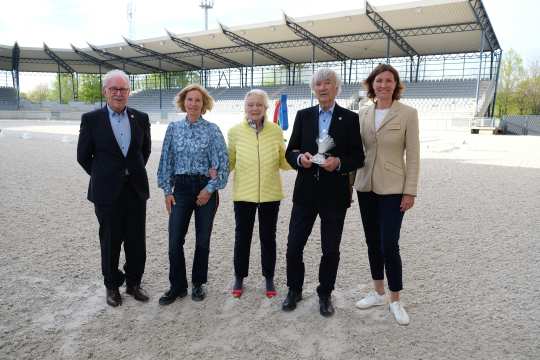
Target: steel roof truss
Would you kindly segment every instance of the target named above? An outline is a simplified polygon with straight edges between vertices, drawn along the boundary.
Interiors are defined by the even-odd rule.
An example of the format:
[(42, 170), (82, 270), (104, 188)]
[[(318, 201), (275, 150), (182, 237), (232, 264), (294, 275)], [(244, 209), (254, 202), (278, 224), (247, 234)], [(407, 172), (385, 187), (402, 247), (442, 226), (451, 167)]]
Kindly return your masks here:
[[(72, 43), (71, 46), (74, 52), (82, 58), (94, 64), (99, 66), (103, 66), (112, 69), (116, 69), (123, 70), (118, 67), (105, 61), (92, 56), (75, 47)], [(126, 70), (125, 72), (129, 74)]]
[(174, 65), (178, 66), (187, 67), (188, 70), (193, 70), (195, 69), (200, 70), (200, 67), (194, 66), (194, 65), (173, 57), (167, 54), (160, 53), (158, 52), (144, 47), (131, 41), (124, 37), (124, 41), (125, 41), (127, 45), (134, 49), (135, 51), (144, 55), (149, 55), (153, 57), (167, 62)]
[(233, 67), (243, 67), (244, 65), (235, 61), (226, 58), (220, 55), (216, 54), (209, 50), (198, 46), (183, 40), (175, 36), (167, 30), (168, 37), (176, 44), (181, 47), (197, 53), (199, 55), (203, 55), (214, 60), (215, 61), (228, 66)]
[(136, 67), (149, 71), (152, 73), (158, 73), (163, 71), (158, 68), (151, 65), (145, 64), (138, 61), (122, 57), (117, 55), (98, 48), (92, 44), (88, 43), (89, 47), (94, 51), (104, 56), (120, 61), (124, 64), (129, 64)]
[(334, 58), (340, 61), (344, 61), (349, 59), (349, 57), (343, 53), (331, 46), (327, 43), (321, 38), (317, 36), (298, 24), (294, 22), (291, 18), (284, 14), (284, 18), (287, 26), (297, 35), (302, 38), (309, 41), (312, 45), (316, 46)]
[(277, 62), (278, 63), (284, 65), (288, 65), (293, 62), (269, 50), (258, 44), (254, 43), (249, 40), (242, 37), (228, 30), (222, 25), (220, 24), (221, 29), (224, 35), (226, 35), (230, 40), (238, 45), (248, 47), (249, 49)]
[(386, 34), (400, 49), (406, 53), (409, 57), (418, 56), (418, 54), (414, 48), (406, 42), (401, 35), (373, 9), (371, 5), (366, 1), (366, 15), (372, 22), (378, 30)]
[(499, 43), (488, 16), (486, 11), (481, 0), (469, 0), (468, 2), (479, 24), (484, 31), (485, 37), (489, 44), (492, 51), (495, 50), (500, 49)]
[(44, 43), (43, 46), (45, 53), (61, 67), (68, 72), (72, 74), (76, 72), (73, 68), (62, 59), (55, 53)]

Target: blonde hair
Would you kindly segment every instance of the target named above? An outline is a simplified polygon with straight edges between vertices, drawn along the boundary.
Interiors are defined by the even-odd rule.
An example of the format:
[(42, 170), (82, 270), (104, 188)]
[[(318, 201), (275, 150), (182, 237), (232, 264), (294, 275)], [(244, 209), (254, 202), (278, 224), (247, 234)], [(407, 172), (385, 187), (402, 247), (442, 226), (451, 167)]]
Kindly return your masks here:
[(214, 104), (214, 100), (213, 99), (205, 88), (198, 84), (189, 84), (180, 91), (175, 97), (175, 102), (177, 109), (183, 112), (187, 112), (186, 111), (184, 104), (187, 93), (194, 90), (200, 92), (202, 96), (203, 103), (201, 113), (204, 114), (212, 109)]

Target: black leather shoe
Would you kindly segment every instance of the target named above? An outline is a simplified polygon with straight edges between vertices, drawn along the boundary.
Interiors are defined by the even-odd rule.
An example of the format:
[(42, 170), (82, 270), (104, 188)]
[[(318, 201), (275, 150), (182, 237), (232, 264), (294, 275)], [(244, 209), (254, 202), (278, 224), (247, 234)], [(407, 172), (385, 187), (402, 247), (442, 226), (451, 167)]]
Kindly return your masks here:
[(206, 291), (204, 287), (204, 285), (195, 285), (194, 283), (192, 290), (192, 300), (195, 301), (201, 301), (205, 299), (206, 295)]
[(326, 297), (321, 297), (319, 298), (320, 310), (320, 314), (325, 317), (331, 317), (334, 313), (335, 311), (331, 301), (331, 296), (324, 296)]
[(187, 294), (187, 290), (179, 291), (181, 292), (176, 292), (172, 290), (169, 290), (166, 292), (160, 297), (159, 302), (160, 305), (168, 305), (172, 303), (178, 298), (182, 298), (186, 296)]
[(298, 302), (302, 300), (302, 293), (297, 291), (289, 290), (287, 295), (284, 301), (283, 300), (282, 309), (284, 311), (293, 311), (296, 307)]
[(126, 289), (126, 293), (134, 297), (135, 300), (143, 302), (147, 302), (149, 299), (149, 297), (145, 290), (143, 289), (138, 285), (136, 286), (128, 286)]
[(107, 304), (113, 307), (116, 307), (122, 304), (122, 299), (119, 291), (117, 287), (113, 289), (106, 289), (106, 300)]

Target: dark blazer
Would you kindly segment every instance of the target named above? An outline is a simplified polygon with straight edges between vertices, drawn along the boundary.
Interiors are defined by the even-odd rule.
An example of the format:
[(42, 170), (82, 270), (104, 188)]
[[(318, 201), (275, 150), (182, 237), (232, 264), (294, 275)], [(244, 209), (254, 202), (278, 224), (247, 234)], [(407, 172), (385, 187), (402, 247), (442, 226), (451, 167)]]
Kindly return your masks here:
[[(77, 150), (77, 161), (90, 176), (87, 199), (98, 205), (110, 205), (119, 195), (127, 179), (141, 199), (145, 200), (149, 198), (149, 190), (148, 179), (145, 167), (151, 152), (150, 122), (147, 114), (128, 107), (127, 114), (130, 122), (131, 134), (131, 142), (125, 158), (115, 138), (109, 118), (107, 107), (102, 108), (82, 115)], [(125, 178), (126, 169), (131, 176)]]
[(286, 158), (290, 165), (298, 171), (294, 189), (293, 202), (303, 205), (312, 206), (323, 206), (344, 208), (350, 207), (351, 191), (349, 179), (349, 173), (363, 166), (364, 158), (363, 147), (359, 127), (359, 119), (357, 114), (336, 104), (333, 113), (329, 133), (336, 146), (327, 153), (340, 158), (341, 166), (339, 170), (328, 172), (315, 164), (309, 169), (298, 166), (297, 159), (300, 153), (309, 152), (313, 155), (317, 153), (318, 147), (316, 142), (319, 132), (319, 106), (310, 107), (297, 112), (292, 132), (286, 152)]

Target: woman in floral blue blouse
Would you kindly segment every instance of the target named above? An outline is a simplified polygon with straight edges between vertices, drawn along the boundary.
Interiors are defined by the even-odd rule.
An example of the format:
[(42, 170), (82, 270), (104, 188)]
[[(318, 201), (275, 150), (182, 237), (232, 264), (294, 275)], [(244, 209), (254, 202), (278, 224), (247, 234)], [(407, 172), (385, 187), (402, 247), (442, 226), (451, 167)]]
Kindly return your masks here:
[[(218, 190), (226, 186), (228, 175), (228, 155), (224, 138), (218, 126), (205, 120), (202, 115), (213, 108), (213, 100), (204, 88), (195, 84), (187, 86), (178, 93), (175, 99), (178, 108), (186, 114), (185, 118), (169, 124), (164, 139), (158, 173), (158, 186), (164, 191), (166, 208), (169, 215), (169, 253), (170, 269), (169, 274), (170, 288), (159, 300), (160, 305), (167, 305), (187, 295), (187, 282), (185, 260), (183, 247), (191, 216), (195, 212), (196, 241), (192, 273), (192, 300), (201, 301), (207, 296), (204, 285), (207, 281), (210, 238), (215, 214), (219, 203)], [(217, 176), (209, 176), (209, 169), (216, 169)]]

